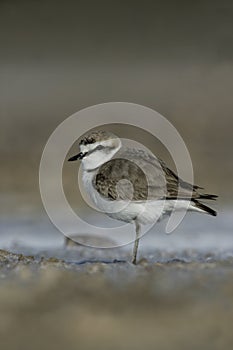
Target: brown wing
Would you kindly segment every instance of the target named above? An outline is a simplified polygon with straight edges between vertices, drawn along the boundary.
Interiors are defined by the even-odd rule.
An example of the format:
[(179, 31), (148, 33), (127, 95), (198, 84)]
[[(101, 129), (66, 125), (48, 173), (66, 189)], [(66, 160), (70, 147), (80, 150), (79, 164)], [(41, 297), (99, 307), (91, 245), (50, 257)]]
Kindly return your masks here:
[(114, 200), (133, 200), (137, 201), (151, 199), (159, 199), (163, 198), (170, 199), (191, 199), (215, 199), (217, 196), (206, 194), (201, 194), (198, 192), (199, 186), (189, 184), (178, 177), (173, 171), (169, 169), (163, 161), (156, 158), (143, 150), (136, 150), (127, 149), (124, 153), (122, 158), (116, 158), (109, 161), (102, 165), (93, 181), (93, 185), (102, 196)]
[(148, 189), (147, 180), (145, 175), (142, 169), (133, 162), (126, 159), (117, 158), (109, 161), (102, 165), (99, 170), (94, 180), (95, 181), (94, 185), (98, 192), (103, 196), (110, 199), (114, 200), (118, 200), (122, 199), (127, 200), (146, 200), (148, 197)]

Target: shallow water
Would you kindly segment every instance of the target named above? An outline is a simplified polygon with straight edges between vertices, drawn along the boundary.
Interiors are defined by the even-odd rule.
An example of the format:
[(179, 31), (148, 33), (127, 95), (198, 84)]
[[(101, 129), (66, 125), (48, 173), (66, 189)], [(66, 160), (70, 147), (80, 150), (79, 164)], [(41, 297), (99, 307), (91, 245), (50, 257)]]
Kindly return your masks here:
[[(155, 261), (163, 262), (173, 258), (188, 261), (200, 261), (208, 259), (221, 260), (226, 259), (233, 256), (233, 210), (229, 209), (222, 212), (216, 217), (191, 213), (187, 215), (177, 229), (171, 234), (167, 235), (165, 232), (166, 220), (157, 224), (147, 233), (140, 239), (139, 258), (145, 258), (152, 262)], [(123, 259), (128, 259), (132, 249), (132, 244), (113, 249), (97, 249), (86, 247), (74, 249), (64, 249), (64, 235), (55, 228), (46, 215), (40, 216), (34, 214), (29, 217), (21, 216), (13, 219), (5, 215), (0, 224), (0, 248), (27, 254), (44, 254), (47, 256), (55, 256), (69, 260), (72, 259), (76, 260), (83, 259), (83, 253), (87, 259)], [(108, 238), (117, 244), (119, 242), (116, 232), (109, 234)], [(90, 242), (88, 233), (80, 231), (79, 233), (85, 239), (88, 246)], [(104, 226), (106, 220), (104, 216), (101, 222), (99, 219), (98, 226)], [(130, 235), (134, 233), (134, 227), (130, 224)], [(92, 217), (88, 220), (93, 222), (96, 219)], [(82, 257), (77, 253), (82, 251)], [(118, 231), (122, 230), (119, 226)]]

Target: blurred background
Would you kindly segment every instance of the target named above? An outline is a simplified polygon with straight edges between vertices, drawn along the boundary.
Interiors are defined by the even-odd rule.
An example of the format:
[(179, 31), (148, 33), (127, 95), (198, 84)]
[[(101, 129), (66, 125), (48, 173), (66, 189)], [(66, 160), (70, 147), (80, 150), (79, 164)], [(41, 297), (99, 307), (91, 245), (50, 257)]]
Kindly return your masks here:
[[(154, 109), (167, 118), (176, 128), (183, 138), (189, 150), (193, 162), (195, 182), (207, 188), (207, 192), (219, 194), (218, 209), (232, 208), (232, 186), (233, 168), (232, 155), (233, 101), (232, 97), (233, 85), (233, 49), (232, 45), (233, 33), (233, 6), (231, 1), (147, 1), (143, 3), (136, 1), (115, 2), (111, 1), (86, 2), (82, 1), (18, 1), (2, 0), (0, 4), (0, 100), (1, 130), (0, 144), (1, 170), (1, 213), (5, 227), (23, 217), (25, 225), (36, 216), (47, 218), (40, 199), (38, 180), (38, 170), (41, 155), (46, 142), (52, 132), (64, 119), (81, 109), (96, 104), (113, 101), (131, 102), (144, 105)], [(139, 130), (119, 126), (111, 129), (122, 137), (132, 137), (152, 148), (156, 155), (164, 158), (170, 166), (175, 168), (161, 145), (155, 140)], [(65, 171), (64, 182), (68, 193), (73, 194), (73, 183), (70, 179), (71, 170)], [(74, 206), (81, 206), (81, 198), (77, 196)]]
[[(134, 102), (154, 109), (166, 117), (177, 129), (183, 138), (190, 152), (193, 164), (196, 183), (206, 187), (208, 192), (220, 194), (219, 209), (232, 206), (232, 184), (233, 170), (232, 153), (233, 101), (232, 97), (233, 85), (233, 49), (232, 45), (233, 33), (233, 6), (231, 1), (147, 1), (143, 3), (136, 1), (115, 2), (111, 1), (86, 2), (82, 1), (18, 1), (2, 0), (0, 4), (0, 100), (1, 130), (0, 144), (1, 168), (1, 216), (14, 219), (23, 215), (29, 218), (34, 214), (46, 215), (42, 207), (38, 185), (38, 169), (41, 155), (46, 142), (51, 133), (64, 119), (81, 109), (99, 103), (114, 101)], [(141, 143), (148, 138), (138, 130), (118, 126), (116, 130), (121, 137), (133, 137)], [(162, 157), (173, 167), (161, 146), (156, 145), (155, 153)], [(149, 139), (146, 144), (153, 145), (153, 140)], [(65, 184), (69, 187), (69, 174), (68, 176)], [(80, 206), (78, 197), (75, 206)]]
[[(233, 141), (233, 1), (202, 0), (106, 1), (0, 0), (0, 114), (1, 120), (0, 141), (1, 176), (0, 189), (0, 329), (1, 343), (4, 349), (78, 349), (151, 349), (232, 349), (233, 244), (232, 189), (233, 167), (232, 157)], [(133, 267), (129, 262), (132, 246), (126, 247), (127, 251), (97, 250), (78, 247), (64, 250), (64, 237), (49, 220), (40, 198), (38, 173), (40, 160), (47, 139), (58, 125), (70, 115), (88, 106), (111, 101), (132, 102), (150, 107), (166, 117), (177, 129), (188, 147), (192, 159), (196, 183), (204, 187), (207, 193), (219, 194), (219, 200), (211, 206), (219, 212), (217, 218), (201, 215), (188, 215), (173, 235), (165, 235), (163, 223), (140, 241), (139, 266)], [(149, 147), (174, 169), (174, 164), (160, 143), (140, 129), (118, 125), (111, 128), (121, 137), (133, 138)], [(64, 188), (73, 206), (84, 214), (89, 211), (74, 188), (77, 169), (66, 164), (63, 171)], [(1, 249), (33, 255), (30, 259), (4, 252)], [(125, 263), (109, 264), (115, 258), (123, 259)], [(59, 257), (46, 261), (40, 257)], [(71, 154), (78, 145), (74, 145)]]
[(19, 1), (2, 0), (0, 4), (0, 97), (1, 129), (0, 145), (1, 159), (1, 194), (3, 211), (11, 211), (17, 194), (20, 198), (20, 202), (32, 208), (32, 201), (40, 206), (38, 187), (38, 167), (42, 151), (47, 139), (59, 123), (78, 110), (99, 103), (113, 101), (125, 101), (137, 103), (153, 108), (172, 122), (182, 136), (188, 147), (193, 161), (196, 182), (205, 185), (209, 191), (220, 194), (223, 204), (231, 202), (233, 167), (232, 160), (233, 92), (233, 49), (232, 45), (233, 33), (233, 6), (231, 1), (147, 1), (143, 3), (136, 1), (115, 2), (111, 1), (86, 2), (82, 1)]

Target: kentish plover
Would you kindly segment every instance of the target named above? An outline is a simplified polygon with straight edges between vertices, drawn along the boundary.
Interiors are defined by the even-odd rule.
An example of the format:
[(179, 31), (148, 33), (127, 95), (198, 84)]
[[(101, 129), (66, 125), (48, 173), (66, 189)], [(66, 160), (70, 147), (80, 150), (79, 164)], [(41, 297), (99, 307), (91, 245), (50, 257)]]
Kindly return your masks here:
[(82, 179), (84, 187), (95, 205), (109, 216), (115, 219), (136, 224), (136, 234), (133, 252), (132, 262), (136, 265), (138, 245), (140, 237), (140, 229), (141, 225), (155, 222), (171, 212), (174, 206), (174, 202), (178, 199), (179, 207), (182, 211), (186, 207), (187, 201), (191, 199), (188, 210), (205, 213), (216, 216), (216, 211), (198, 201), (204, 199), (212, 200), (216, 198), (216, 195), (206, 194), (200, 194), (200, 186), (192, 185), (180, 179), (173, 171), (168, 168), (162, 160), (158, 159), (152, 154), (143, 149), (129, 148), (123, 147), (120, 138), (109, 132), (103, 131), (94, 131), (83, 138), (79, 143), (80, 153), (68, 159), (70, 161), (81, 160), (82, 166)]

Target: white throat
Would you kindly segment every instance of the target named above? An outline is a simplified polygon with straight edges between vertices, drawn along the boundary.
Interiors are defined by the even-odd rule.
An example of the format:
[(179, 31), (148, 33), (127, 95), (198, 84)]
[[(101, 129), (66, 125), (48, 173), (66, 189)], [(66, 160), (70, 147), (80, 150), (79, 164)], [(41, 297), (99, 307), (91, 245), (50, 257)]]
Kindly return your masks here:
[[(82, 166), (84, 171), (90, 171), (94, 170), (113, 158), (114, 155), (118, 152), (121, 147), (121, 142), (119, 138), (115, 138), (117, 139), (111, 139), (103, 141), (99, 141), (92, 144), (86, 145), (81, 145), (80, 147), (80, 151), (84, 153), (88, 152), (86, 156), (82, 159)], [(99, 145), (99, 150), (98, 148)]]

